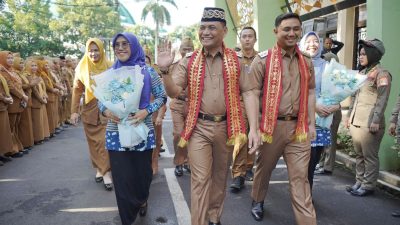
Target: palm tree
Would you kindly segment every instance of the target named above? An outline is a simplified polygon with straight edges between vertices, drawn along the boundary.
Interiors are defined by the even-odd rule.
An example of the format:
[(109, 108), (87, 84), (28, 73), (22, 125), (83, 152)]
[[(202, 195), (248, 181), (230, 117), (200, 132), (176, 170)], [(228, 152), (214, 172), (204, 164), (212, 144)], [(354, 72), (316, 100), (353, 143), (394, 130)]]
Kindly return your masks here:
[(155, 61), (157, 60), (157, 56), (158, 36), (160, 27), (161, 27), (165, 24), (170, 25), (171, 23), (170, 13), (164, 5), (163, 3), (167, 3), (172, 5), (176, 7), (178, 9), (177, 5), (175, 4), (174, 0), (151, 0), (151, 1), (147, 3), (142, 12), (142, 16), (141, 18), (144, 22), (150, 12), (152, 15), (152, 17), (156, 24), (155, 35)]

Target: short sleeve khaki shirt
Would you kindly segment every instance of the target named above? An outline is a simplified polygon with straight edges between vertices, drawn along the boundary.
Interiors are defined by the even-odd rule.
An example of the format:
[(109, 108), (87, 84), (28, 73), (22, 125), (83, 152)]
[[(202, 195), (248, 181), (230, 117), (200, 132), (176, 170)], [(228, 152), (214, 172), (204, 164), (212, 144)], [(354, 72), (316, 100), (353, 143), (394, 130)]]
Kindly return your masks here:
[[(282, 94), (280, 103), (278, 111), (278, 116), (285, 116), (289, 115), (293, 116), (297, 116), (299, 110), (300, 96), (300, 73), (298, 63), (299, 56), (295, 53), (291, 55), (282, 49)], [(266, 53), (261, 58), (260, 53), (254, 60), (251, 67), (250, 76), (255, 78), (257, 82), (257, 89), (261, 90), (260, 99), (261, 103), (262, 101), (264, 79), (266, 70)], [(314, 68), (311, 61), (309, 57), (304, 56), (310, 73), (310, 76), (308, 82), (308, 89), (315, 89), (315, 79)], [(260, 108), (262, 105), (260, 102)]]
[[(214, 57), (206, 52), (206, 61), (205, 74), (203, 94), (201, 102), (200, 111), (205, 114), (216, 115), (226, 115), (226, 107), (224, 89), (223, 68), (222, 64), (223, 60), (222, 48)], [(190, 57), (188, 56), (181, 60), (174, 71), (174, 77), (173, 77), (175, 84), (186, 90), (188, 83), (187, 76), (187, 68)], [(239, 82), (240, 88), (241, 93), (255, 89), (257, 86), (257, 82), (249, 76), (240, 76)]]

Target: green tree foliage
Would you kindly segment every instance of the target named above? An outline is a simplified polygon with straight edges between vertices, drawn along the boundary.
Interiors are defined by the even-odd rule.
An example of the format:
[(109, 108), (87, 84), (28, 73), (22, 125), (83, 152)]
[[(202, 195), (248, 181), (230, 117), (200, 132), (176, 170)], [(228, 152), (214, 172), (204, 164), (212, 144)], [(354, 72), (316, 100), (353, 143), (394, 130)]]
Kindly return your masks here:
[[(169, 25), (171, 24), (171, 20), (169, 11), (167, 9), (164, 4), (167, 3), (175, 7), (176, 8), (178, 8), (174, 1), (175, 0), (150, 0), (143, 9), (142, 14), (142, 20), (145, 21), (145, 20), (149, 14), (149, 12), (152, 16), (152, 17), (156, 24), (155, 35), (155, 46), (159, 45), (158, 44), (158, 36), (160, 28), (161, 27), (165, 24)], [(155, 54), (155, 55), (157, 59), (157, 54)]]
[(54, 37), (54, 32), (48, 29), (48, 24), (50, 23), (52, 15), (50, 12), (50, 8), (49, 1), (33, 0), (28, 1), (6, 0), (8, 11), (4, 10), (0, 12), (0, 49), (13, 51), (14, 52), (19, 52), (24, 57), (35, 54), (52, 55), (56, 55), (63, 51), (63, 47), (61, 41)]
[(113, 37), (117, 32), (121, 32), (123, 29), (120, 20), (118, 12), (113, 0), (58, 0), (54, 3), (57, 5), (57, 10), (58, 18), (50, 23), (50, 28), (56, 31), (62, 41), (70, 44), (75, 47), (75, 53), (78, 53), (81, 48), (85, 45), (87, 39), (94, 37), (102, 39), (108, 39)]
[(173, 32), (169, 34), (169, 39), (174, 43), (182, 40), (182, 38), (186, 37), (190, 37), (193, 41), (195, 49), (199, 48), (201, 45), (201, 44), (198, 38), (199, 23), (195, 24), (187, 27), (185, 26), (177, 26)]
[(20, 52), (23, 57), (34, 55), (42, 55), (55, 56), (63, 54), (70, 54), (81, 55), (80, 49), (84, 48), (86, 40), (91, 37), (96, 37), (105, 39), (109, 39), (122, 30), (119, 15), (114, 0), (10, 0), (4, 0), (5, 6), (4, 10), (0, 11), (0, 49), (16, 52)]

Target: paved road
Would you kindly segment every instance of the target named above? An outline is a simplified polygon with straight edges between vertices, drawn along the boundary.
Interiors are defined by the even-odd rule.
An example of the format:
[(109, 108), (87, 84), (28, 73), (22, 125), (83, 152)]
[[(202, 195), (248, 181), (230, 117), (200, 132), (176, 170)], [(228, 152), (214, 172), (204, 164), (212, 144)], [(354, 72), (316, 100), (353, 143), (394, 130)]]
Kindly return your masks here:
[[(102, 185), (94, 182), (95, 171), (91, 167), (82, 126), (68, 128), (59, 135), (42, 145), (36, 146), (29, 154), (20, 159), (16, 159), (0, 168), (0, 225), (110, 225), (121, 223), (117, 212), (114, 192), (106, 192)], [(353, 183), (353, 175), (338, 167), (332, 176), (318, 176), (315, 183), (313, 196), (319, 225), (400, 225), (400, 220), (390, 216), (391, 210), (400, 209), (400, 200), (382, 191), (377, 191), (374, 196), (363, 198), (353, 197), (344, 191), (345, 185)], [(190, 225), (190, 176), (187, 174), (177, 179), (173, 174), (172, 155), (172, 123), (168, 114), (164, 124), (164, 138), (168, 150), (160, 159), (160, 173), (153, 180), (149, 202), (148, 216), (137, 220), (136, 225)], [(252, 182), (247, 182), (244, 190), (238, 194), (231, 193), (227, 190), (224, 212), (221, 221), (223, 225), (291, 225), (295, 224), (288, 189), (287, 173), (284, 163), (281, 159), (273, 174), (269, 191), (265, 205), (266, 215), (262, 222), (255, 222), (249, 213), (251, 201), (250, 195)]]

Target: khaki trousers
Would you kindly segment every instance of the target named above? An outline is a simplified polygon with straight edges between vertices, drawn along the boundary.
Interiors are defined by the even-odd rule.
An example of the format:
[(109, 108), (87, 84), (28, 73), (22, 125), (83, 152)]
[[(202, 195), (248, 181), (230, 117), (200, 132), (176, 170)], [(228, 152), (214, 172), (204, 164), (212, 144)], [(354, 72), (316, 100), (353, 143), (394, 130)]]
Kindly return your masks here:
[(82, 123), (85, 131), (86, 137), (88, 143), (90, 156), (93, 167), (95, 168), (103, 175), (110, 170), (110, 163), (108, 151), (105, 148), (105, 142), (106, 124), (90, 125), (92, 124)]
[(207, 225), (209, 221), (216, 223), (220, 221), (226, 192), (226, 185), (229, 168), (229, 163), (233, 148), (226, 145), (227, 138), (226, 121), (220, 122), (215, 122), (199, 119), (188, 143), (188, 151), (191, 168), (191, 225)]
[(246, 141), (246, 144), (242, 146), (239, 153), (236, 158), (232, 163), (232, 177), (234, 178), (240, 176), (244, 177), (246, 173), (246, 171), (252, 169), (254, 164), (254, 162), (255, 154), (249, 154), (248, 151), (248, 144)]
[(356, 183), (361, 184), (361, 187), (369, 190), (373, 190), (375, 188), (379, 174), (379, 159), (378, 155), (380, 144), (384, 134), (385, 129), (383, 127), (377, 132), (373, 134), (369, 132), (369, 128), (358, 127), (351, 125), (350, 128), (350, 132), (352, 137), (355, 153), (356, 151)]
[(333, 119), (331, 127), (331, 146), (329, 146), (325, 147), (324, 156), (322, 156), (322, 160), (321, 161), (320, 166), (323, 166), (324, 170), (331, 171), (331, 173), (334, 169), (336, 154), (337, 143), (337, 139), (338, 135), (337, 136), (338, 129), (342, 119), (342, 113), (340, 109), (333, 114)]
[(316, 215), (312, 201), (308, 179), (308, 166), (310, 158), (310, 140), (303, 142), (295, 142), (293, 139), (297, 122), (298, 121), (284, 121), (278, 120), (273, 136), (273, 141), (271, 144), (265, 143), (260, 147), (259, 154), (256, 162), (257, 166), (253, 183), (252, 196), (253, 200), (257, 202), (264, 201), (267, 193), (271, 174), (277, 163), (282, 154), (286, 163), (288, 172), (292, 206), (294, 212), (297, 225), (316, 225)]
[(175, 154), (174, 159), (174, 164), (177, 165), (181, 165), (188, 162), (188, 156), (187, 148), (182, 148), (178, 146), (179, 141), (180, 139), (180, 135), (184, 128), (185, 119), (184, 108), (186, 103), (184, 101), (173, 99), (170, 104), (170, 108), (173, 124), (173, 141)]

